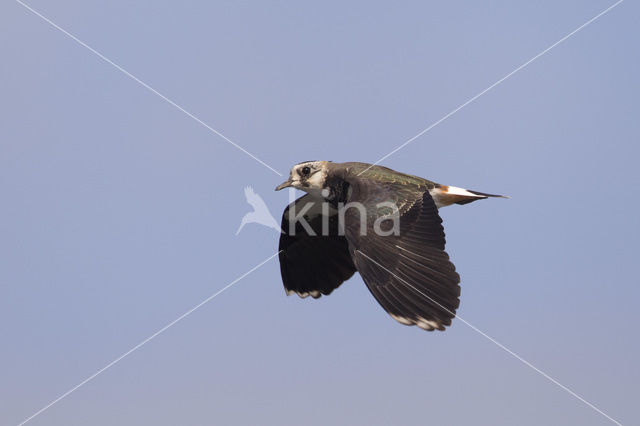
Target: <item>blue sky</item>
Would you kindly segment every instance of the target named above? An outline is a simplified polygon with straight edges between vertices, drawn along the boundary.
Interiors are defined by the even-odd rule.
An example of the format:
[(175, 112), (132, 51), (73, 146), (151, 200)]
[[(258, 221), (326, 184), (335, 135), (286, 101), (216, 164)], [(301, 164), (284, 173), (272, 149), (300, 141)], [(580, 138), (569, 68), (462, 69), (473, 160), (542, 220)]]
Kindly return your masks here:
[[(242, 188), (251, 184), (278, 218), (288, 200), (286, 192), (272, 192), (283, 179), (13, 1), (1, 3), (0, 132), (0, 337), (0, 424), (17, 424), (274, 253), (278, 240), (274, 230), (249, 224), (235, 237), (241, 217), (249, 210)], [(384, 161), (383, 165), (445, 184), (512, 196), (511, 200), (490, 200), (442, 209), (449, 253), (462, 277), (461, 316), (625, 425), (637, 422), (636, 400), (640, 390), (636, 265), (640, 232), (637, 215), (638, 95), (637, 5), (628, 0)], [(313, 159), (374, 162), (614, 3), (604, 1), (339, 3), (105, 2), (32, 0), (29, 5), (285, 175), (293, 163)], [(357, 275), (325, 299), (307, 301), (285, 296), (274, 259), (34, 419), (29, 425), (367, 424), (607, 425), (612, 423), (459, 321), (442, 334), (396, 324), (377, 304)]]

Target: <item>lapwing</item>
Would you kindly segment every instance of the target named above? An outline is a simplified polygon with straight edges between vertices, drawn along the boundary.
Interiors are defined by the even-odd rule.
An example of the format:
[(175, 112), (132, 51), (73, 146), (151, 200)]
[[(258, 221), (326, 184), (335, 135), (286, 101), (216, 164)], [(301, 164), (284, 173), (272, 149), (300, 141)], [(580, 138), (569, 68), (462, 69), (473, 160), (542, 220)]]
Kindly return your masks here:
[(451, 322), (459, 305), (460, 289), (460, 278), (445, 249), (445, 235), (438, 209), (453, 204), (464, 204), (491, 197), (508, 197), (483, 193), (440, 184), (418, 177), (398, 172), (382, 166), (356, 162), (336, 163), (325, 161), (306, 161), (293, 166), (288, 180), (277, 187), (276, 191), (291, 186), (307, 193), (286, 207), (282, 216), (279, 259), (282, 279), (286, 293), (315, 298), (329, 294), (358, 271), (373, 296), (392, 318), (405, 325), (415, 325), (428, 331), (445, 329)]

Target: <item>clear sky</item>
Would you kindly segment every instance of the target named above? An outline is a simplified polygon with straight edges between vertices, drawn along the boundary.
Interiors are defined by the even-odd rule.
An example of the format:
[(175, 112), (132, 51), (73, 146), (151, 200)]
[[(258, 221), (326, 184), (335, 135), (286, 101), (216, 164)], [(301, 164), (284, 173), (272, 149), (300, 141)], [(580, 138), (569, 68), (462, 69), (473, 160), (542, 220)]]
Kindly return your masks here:
[[(235, 237), (240, 220), (249, 209), (242, 189), (250, 184), (278, 218), (289, 197), (272, 189), (283, 179), (13, 1), (0, 3), (0, 336), (0, 424), (17, 424), (277, 251), (277, 234), (264, 226), (248, 225)], [(513, 197), (442, 209), (449, 252), (462, 278), (461, 316), (622, 423), (639, 423), (638, 261), (640, 233), (638, 215), (639, 95), (638, 4), (626, 1), (383, 162), (385, 166), (447, 184)], [(30, 0), (34, 8), (285, 175), (293, 163), (316, 159), (374, 162), (611, 5), (615, 1), (363, 2), (211, 2)], [(311, 301), (285, 295), (274, 259), (28, 423), (34, 425), (223, 425), (556, 424), (604, 425), (614, 424), (458, 320), (443, 334), (397, 324), (379, 307), (357, 274), (329, 297)]]

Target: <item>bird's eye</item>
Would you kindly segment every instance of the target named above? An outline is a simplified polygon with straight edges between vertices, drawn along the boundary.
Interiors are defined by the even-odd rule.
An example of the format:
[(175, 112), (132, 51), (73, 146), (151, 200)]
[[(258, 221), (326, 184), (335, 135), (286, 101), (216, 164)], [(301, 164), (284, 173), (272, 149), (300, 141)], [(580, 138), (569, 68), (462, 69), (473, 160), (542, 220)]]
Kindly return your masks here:
[(302, 176), (303, 175), (309, 175), (310, 171), (310, 168), (307, 166), (306, 166), (301, 169)]

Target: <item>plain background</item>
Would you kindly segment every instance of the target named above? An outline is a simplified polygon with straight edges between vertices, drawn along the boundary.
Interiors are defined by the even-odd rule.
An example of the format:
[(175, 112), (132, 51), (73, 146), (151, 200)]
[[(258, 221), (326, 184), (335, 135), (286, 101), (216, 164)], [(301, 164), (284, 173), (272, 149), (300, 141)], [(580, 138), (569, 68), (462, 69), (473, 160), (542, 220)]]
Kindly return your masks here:
[[(249, 210), (242, 189), (251, 184), (278, 218), (289, 197), (272, 190), (282, 179), (15, 2), (0, 3), (0, 376), (0, 424), (18, 423), (276, 251), (278, 235), (271, 229), (250, 224), (236, 237), (241, 217)], [(512, 196), (511, 200), (489, 200), (442, 210), (450, 253), (462, 277), (461, 316), (625, 424), (637, 424), (640, 387), (638, 327), (638, 129), (638, 5), (627, 1), (383, 162), (386, 166), (447, 184)], [(609, 1), (369, 2), (277, 2), (57, 1), (31, 0), (30, 5), (284, 174), (297, 162), (314, 159), (373, 162), (614, 3)], [(606, 425), (609, 421), (457, 320), (444, 334), (398, 325), (375, 303), (358, 275), (321, 301), (285, 297), (275, 259), (33, 420), (30, 425), (222, 425), (555, 424)]]

